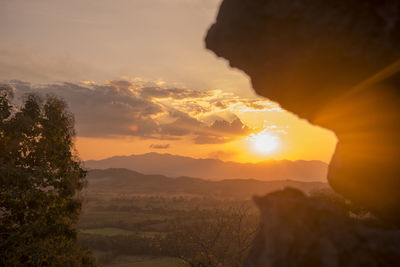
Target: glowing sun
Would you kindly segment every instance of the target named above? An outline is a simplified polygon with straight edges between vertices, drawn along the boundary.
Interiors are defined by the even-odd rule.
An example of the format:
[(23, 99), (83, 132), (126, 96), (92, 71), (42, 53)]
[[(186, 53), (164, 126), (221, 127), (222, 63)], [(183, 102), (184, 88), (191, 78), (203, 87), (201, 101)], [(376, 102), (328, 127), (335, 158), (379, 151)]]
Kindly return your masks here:
[(258, 153), (261, 154), (269, 154), (275, 151), (279, 146), (279, 138), (263, 131), (256, 134), (251, 134), (247, 139), (250, 143), (253, 150)]

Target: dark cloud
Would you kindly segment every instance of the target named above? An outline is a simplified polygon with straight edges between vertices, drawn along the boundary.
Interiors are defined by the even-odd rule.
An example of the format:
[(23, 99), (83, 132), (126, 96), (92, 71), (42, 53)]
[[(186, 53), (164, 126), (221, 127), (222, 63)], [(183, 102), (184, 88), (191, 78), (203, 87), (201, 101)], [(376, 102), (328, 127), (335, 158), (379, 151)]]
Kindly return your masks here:
[(35, 92), (42, 94), (51, 94), (59, 96), (66, 100), (75, 116), (77, 124), (78, 136), (95, 137), (106, 137), (118, 135), (131, 135), (136, 136), (149, 137), (157, 133), (159, 127), (158, 123), (151, 118), (151, 115), (155, 115), (162, 112), (162, 107), (155, 103), (138, 97), (126, 88), (116, 86), (111, 84), (107, 85), (95, 85), (85, 86), (78, 84), (68, 83), (33, 86), (27, 83), (16, 81), (12, 81), (10, 84), (14, 89), (17, 95), (21, 96), (26, 93)]
[(242, 122), (238, 117), (230, 123), (228, 121), (222, 120), (217, 120), (212, 124), (210, 128), (215, 131), (222, 133), (226, 133), (232, 135), (244, 135), (249, 133), (250, 129), (245, 125)]
[(161, 132), (163, 135), (178, 136), (183, 136), (195, 133), (205, 127), (206, 127), (206, 125), (194, 118), (182, 112), (178, 111), (174, 111), (169, 115), (176, 118), (173, 122), (167, 124), (161, 125)]
[(170, 144), (164, 144), (166, 145), (158, 144), (152, 144), (148, 147), (154, 149), (166, 149), (170, 148)]
[(246, 135), (250, 133), (250, 129), (245, 125), (241, 121), (238, 117), (234, 121), (230, 122), (223, 120), (218, 120), (213, 123), (210, 127), (206, 127), (201, 130), (196, 132), (197, 136), (193, 139), (196, 144), (219, 144), (229, 142), (240, 136)]
[(193, 141), (196, 144), (222, 144), (231, 141), (239, 136), (247, 135), (251, 130), (237, 117), (231, 122), (224, 120), (215, 120), (211, 126), (209, 126), (195, 118), (191, 117), (188, 114), (175, 110), (170, 112), (170, 115), (177, 118), (172, 122), (167, 124), (161, 125), (161, 133), (166, 136), (185, 136), (192, 135), (194, 136)]

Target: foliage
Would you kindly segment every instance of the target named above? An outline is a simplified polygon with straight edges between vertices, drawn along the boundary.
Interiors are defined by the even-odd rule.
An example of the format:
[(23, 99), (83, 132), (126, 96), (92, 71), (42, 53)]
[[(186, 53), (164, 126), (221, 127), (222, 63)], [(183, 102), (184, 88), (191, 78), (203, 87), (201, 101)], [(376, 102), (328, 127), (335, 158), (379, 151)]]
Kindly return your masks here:
[(84, 186), (86, 173), (81, 167), (79, 159), (75, 155), (73, 148), (73, 140), (75, 135), (73, 115), (68, 112), (65, 102), (55, 97), (48, 96), (44, 99), (36, 95), (27, 95), (21, 108), (17, 108), (10, 104), (9, 100), (11, 94), (9, 89), (0, 89), (0, 224), (1, 238), (0, 242), (1, 266), (90, 266), (95, 265), (93, 259), (88, 251), (79, 248), (76, 243), (76, 231), (75, 227), (81, 207), (81, 201), (77, 195)]

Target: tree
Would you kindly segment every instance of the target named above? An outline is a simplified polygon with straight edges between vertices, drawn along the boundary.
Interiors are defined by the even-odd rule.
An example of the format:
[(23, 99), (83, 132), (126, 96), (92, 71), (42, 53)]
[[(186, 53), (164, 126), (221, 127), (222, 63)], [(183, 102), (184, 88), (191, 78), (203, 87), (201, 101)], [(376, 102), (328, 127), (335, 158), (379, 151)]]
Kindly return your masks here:
[(11, 89), (3, 88), (0, 92), (0, 238), (0, 266), (93, 266), (95, 263), (89, 251), (79, 248), (76, 243), (77, 234), (76, 225), (81, 207), (81, 200), (78, 194), (84, 186), (86, 173), (81, 167), (81, 163), (74, 150), (73, 141), (75, 136), (73, 115), (69, 113), (65, 102), (53, 96), (48, 96), (44, 99), (34, 94), (27, 95), (21, 108), (16, 107), (9, 102), (12, 95)]
[(204, 216), (195, 219), (191, 222), (183, 222), (178, 219), (174, 222), (173, 228), (163, 241), (165, 244), (160, 246), (170, 255), (179, 258), (184, 261), (187, 265), (199, 267), (204, 266), (212, 266), (216, 267), (223, 266), (243, 266), (244, 259), (248, 252), (255, 234), (258, 228), (258, 222), (257, 217), (250, 213), (247, 207), (242, 206), (240, 207), (232, 207), (222, 210), (217, 209)]

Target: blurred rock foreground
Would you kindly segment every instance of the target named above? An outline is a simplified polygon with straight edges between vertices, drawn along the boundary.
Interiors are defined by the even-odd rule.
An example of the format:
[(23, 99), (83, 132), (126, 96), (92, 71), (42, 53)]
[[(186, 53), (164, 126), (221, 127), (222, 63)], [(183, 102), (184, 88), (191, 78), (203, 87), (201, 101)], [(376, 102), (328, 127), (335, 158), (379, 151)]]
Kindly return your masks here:
[[(223, 0), (215, 24), (211, 26), (206, 38), (206, 47), (229, 61), (231, 66), (243, 70), (251, 79), (253, 87), (257, 93), (279, 103), (283, 108), (316, 125), (332, 130), (338, 136), (338, 144), (328, 171), (329, 183), (335, 191), (354, 203), (365, 207), (386, 224), (395, 228), (400, 226), (400, 104), (400, 0)], [(283, 191), (276, 196), (270, 195), (258, 203), (261, 209), (263, 230), (259, 234), (249, 258), (249, 266), (400, 266), (398, 252), (393, 246), (398, 240), (398, 231), (363, 227), (353, 223), (349, 217), (321, 204), (309, 201), (306, 197)]]
[(286, 189), (269, 194), (264, 197), (255, 198), (256, 203), (259, 207), (261, 212), (261, 228), (254, 241), (245, 266), (251, 267), (256, 266), (272, 267), (309, 266), (338, 267), (349, 266), (400, 266), (400, 231), (388, 230), (367, 224), (361, 220), (349, 217), (341, 207), (331, 203), (312, 199), (296, 189), (286, 188)]

